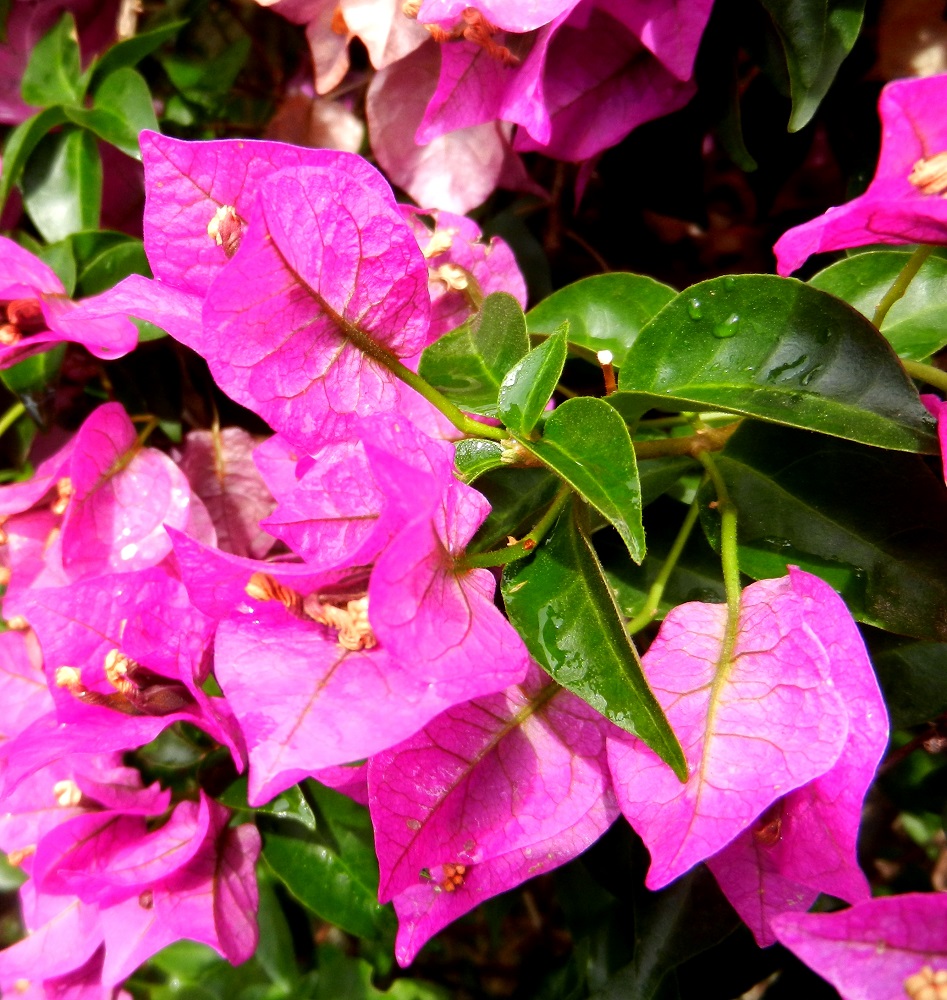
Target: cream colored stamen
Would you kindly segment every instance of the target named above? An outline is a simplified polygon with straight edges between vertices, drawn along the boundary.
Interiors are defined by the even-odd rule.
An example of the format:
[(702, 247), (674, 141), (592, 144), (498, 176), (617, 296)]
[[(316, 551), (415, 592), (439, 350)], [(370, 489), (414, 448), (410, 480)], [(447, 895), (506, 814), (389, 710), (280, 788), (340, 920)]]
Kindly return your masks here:
[(82, 797), (82, 793), (77, 784), (71, 779), (65, 779), (55, 783), (53, 787), (53, 794), (58, 805), (64, 808), (74, 808), (80, 804)]
[(74, 489), (70, 479), (67, 477), (63, 477), (57, 483), (57, 499), (51, 506), (52, 513), (59, 515), (64, 514), (70, 499), (74, 493)]
[(36, 853), (36, 845), (30, 845), (30, 846), (17, 850), (11, 852), (7, 855), (7, 859), (10, 864), (14, 866), (18, 866), (28, 857)]
[(300, 615), (303, 611), (303, 599), (299, 594), (267, 574), (256, 572), (251, 577), (245, 588), (247, 595), (255, 600), (264, 601), (275, 600), (282, 604), (293, 614)]
[(429, 260), (434, 257), (450, 250), (452, 246), (454, 237), (457, 233), (456, 229), (448, 228), (434, 231), (431, 236), (427, 245), (422, 251), (424, 257)]
[(470, 274), (463, 268), (451, 262), (430, 270), (432, 279), (442, 281), (450, 290), (463, 291), (468, 288), (470, 281)]
[(945, 195), (947, 191), (947, 151), (943, 151), (931, 157), (919, 159), (914, 165), (908, 179), (923, 195)]
[(907, 978), (904, 983), (905, 994), (912, 1000), (947, 1000), (947, 970), (943, 969), (936, 971), (929, 965), (925, 965), (919, 972)]
[(236, 213), (234, 206), (225, 205), (219, 207), (207, 225), (207, 234), (218, 246), (222, 247), (228, 258), (233, 257), (237, 250), (242, 235), (243, 225), (242, 221)]
[(344, 608), (335, 604), (323, 603), (318, 595), (311, 595), (305, 599), (304, 608), (307, 615), (314, 620), (338, 631), (338, 642), (343, 648), (354, 651), (374, 648), (377, 644), (377, 640), (372, 630), (368, 615), (368, 597), (364, 597), (347, 601)]
[(421, 4), (420, 0), (405, 0), (402, 6), (402, 13), (407, 17), (413, 19), (417, 18)]

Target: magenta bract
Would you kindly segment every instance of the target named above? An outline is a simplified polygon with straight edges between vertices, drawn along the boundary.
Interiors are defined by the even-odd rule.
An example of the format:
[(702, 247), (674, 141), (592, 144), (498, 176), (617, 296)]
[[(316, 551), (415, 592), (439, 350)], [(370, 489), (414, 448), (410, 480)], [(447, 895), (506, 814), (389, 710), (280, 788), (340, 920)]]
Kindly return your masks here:
[(485, 900), (577, 856), (606, 830), (618, 814), (607, 771), (605, 735), (611, 724), (579, 699), (550, 681), (534, 664), (525, 682), (504, 692), (449, 709), (404, 743), (369, 760), (370, 805), (381, 872), (380, 900), (393, 900), (400, 921), (395, 955), (402, 966), (408, 965), (425, 942), (441, 928)]
[(942, 111), (947, 89), (947, 75), (894, 81), (883, 89), (879, 104), (882, 127), (882, 147), (875, 175), (864, 194), (842, 206), (831, 208), (823, 215), (784, 234), (775, 245), (779, 274), (787, 275), (800, 267), (811, 254), (872, 244), (947, 243), (947, 201), (942, 196), (945, 187), (939, 180), (938, 167), (947, 151), (947, 126)]
[[(849, 614), (835, 602), (812, 605), (810, 596), (827, 586), (798, 570), (785, 579), (759, 581), (744, 590), (734, 653), (725, 664), (720, 661), (727, 615), (726, 606), (694, 603), (682, 605), (670, 612), (643, 660), (644, 672), (682, 745), (690, 777), (683, 786), (655, 754), (636, 738), (617, 733), (609, 741), (610, 762), (621, 809), (645, 842), (653, 858), (646, 885), (658, 889), (726, 846), (778, 798), (822, 775), (836, 763), (848, 737), (847, 711), (832, 681), (829, 649), (818, 637), (825, 630), (835, 656), (835, 617)], [(837, 669), (863, 669), (864, 650), (860, 658)]]

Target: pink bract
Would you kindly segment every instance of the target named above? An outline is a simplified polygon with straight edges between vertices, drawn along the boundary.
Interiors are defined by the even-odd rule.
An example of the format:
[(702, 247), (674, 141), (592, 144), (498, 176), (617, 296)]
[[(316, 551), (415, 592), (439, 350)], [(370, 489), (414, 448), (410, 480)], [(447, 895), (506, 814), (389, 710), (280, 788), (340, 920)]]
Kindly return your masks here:
[(886, 1000), (908, 996), (919, 997), (929, 995), (921, 992), (922, 986), (929, 985), (933, 989), (933, 975), (947, 973), (947, 895), (942, 893), (906, 894), (872, 899), (840, 912), (809, 914), (783, 914), (772, 919), (778, 940), (838, 990), (843, 1000)]
[(30, 356), (65, 341), (78, 342), (99, 358), (114, 359), (130, 352), (137, 345), (138, 333), (134, 325), (116, 310), (101, 306), (98, 296), (85, 300), (80, 306), (68, 299), (61, 283), (52, 270), (33, 255), (11, 240), (0, 236), (0, 329), (4, 334), (0, 347), (0, 368), (6, 368)]
[(442, 927), (490, 897), (518, 885), (536, 873), (548, 871), (578, 855), (606, 830), (618, 814), (607, 771), (605, 735), (611, 724), (578, 698), (553, 684), (534, 664), (525, 682), (506, 691), (449, 709), (404, 743), (369, 760), (370, 805), (381, 871), (380, 900), (393, 899), (400, 922), (395, 954), (401, 966), (409, 965), (424, 943)]
[(793, 568), (791, 574), (793, 589), (805, 601), (807, 621), (818, 624), (817, 635), (829, 655), (831, 678), (848, 715), (848, 737), (839, 759), (826, 773), (787, 795), (707, 863), (729, 899), (763, 947), (776, 940), (769, 922), (779, 912), (808, 909), (820, 891), (856, 904), (870, 896), (869, 885), (857, 862), (857, 840), (864, 798), (888, 741), (887, 711), (857, 627), (839, 596), (822, 580)]
[(835, 606), (814, 613), (808, 602), (807, 574), (795, 573), (790, 577), (754, 583), (743, 592), (737, 637), (730, 662), (718, 666), (728, 614), (725, 605), (683, 604), (670, 612), (643, 660), (644, 672), (684, 749), (690, 778), (683, 786), (657, 756), (636, 738), (617, 733), (609, 742), (610, 763), (621, 808), (652, 854), (646, 885), (657, 890), (726, 846), (778, 798), (826, 773), (838, 759), (847, 738), (847, 712), (832, 682), (828, 650), (818, 637), (825, 617), (829, 636), (837, 634), (831, 617), (840, 613)]
[(784, 234), (775, 245), (779, 274), (787, 275), (800, 267), (811, 254), (872, 244), (947, 243), (947, 201), (942, 196), (943, 190), (928, 174), (947, 150), (947, 126), (942, 111), (947, 92), (947, 74), (929, 77), (900, 80), (888, 84), (882, 92), (878, 107), (882, 123), (882, 147), (875, 176), (864, 193), (847, 204), (829, 209), (825, 214)]

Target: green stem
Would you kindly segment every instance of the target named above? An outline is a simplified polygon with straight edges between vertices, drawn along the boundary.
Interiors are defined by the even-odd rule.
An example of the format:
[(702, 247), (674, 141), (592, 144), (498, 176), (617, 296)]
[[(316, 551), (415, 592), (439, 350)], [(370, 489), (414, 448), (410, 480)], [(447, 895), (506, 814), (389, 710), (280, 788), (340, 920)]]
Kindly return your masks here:
[(25, 411), (24, 404), (17, 402), (0, 418), (0, 437), (2, 437), (19, 418), (24, 415)]
[(933, 366), (914, 361), (901, 359), (901, 363), (909, 376), (941, 390), (947, 393), (947, 372)]
[(459, 562), (461, 569), (488, 568), (507, 564), (522, 558), (535, 549), (555, 523), (572, 492), (568, 485), (562, 484), (550, 505), (530, 533), (517, 542), (502, 549), (492, 550), (474, 554), (465, 554)]
[(627, 625), (628, 633), (633, 635), (651, 622), (657, 611), (670, 576), (679, 560), (685, 546), (699, 515), (699, 504), (695, 495), (676, 538), (658, 575), (648, 592), (643, 608)]
[(697, 456), (713, 483), (717, 494), (717, 509), (721, 519), (721, 535), (720, 552), (728, 610), (726, 630), (719, 663), (728, 664), (732, 658), (738, 634), (741, 593), (737, 538), (737, 512), (715, 461), (708, 452), (702, 452)]
[(421, 395), (436, 408), (458, 429), (469, 436), (485, 438), (501, 441), (509, 437), (509, 433), (503, 428), (494, 427), (469, 418), (454, 404), (441, 393), (387, 352), (382, 353), (376, 349), (371, 355), (400, 379)]
[(889, 310), (906, 292), (911, 282), (935, 248), (931, 245), (921, 244), (912, 254), (878, 305), (872, 318), (873, 325), (879, 330)]

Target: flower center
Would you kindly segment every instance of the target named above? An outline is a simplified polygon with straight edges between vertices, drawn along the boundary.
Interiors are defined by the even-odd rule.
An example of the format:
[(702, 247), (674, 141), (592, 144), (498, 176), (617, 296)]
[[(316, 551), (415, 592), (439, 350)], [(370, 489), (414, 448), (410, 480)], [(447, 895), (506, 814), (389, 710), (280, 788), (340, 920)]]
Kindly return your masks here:
[(39, 300), (34, 298), (24, 298), (4, 301), (0, 301), (0, 345), (11, 346), (19, 342), (22, 338), (39, 332), (46, 329), (46, 323)]
[(943, 969), (936, 971), (929, 965), (925, 965), (919, 972), (907, 978), (904, 983), (905, 994), (912, 1000), (947, 1000), (947, 970)]
[(931, 157), (919, 159), (914, 165), (908, 179), (923, 195), (944, 195), (947, 190), (947, 151), (943, 151)]
[(207, 227), (207, 234), (218, 246), (222, 247), (228, 259), (234, 256), (239, 246), (245, 224), (236, 212), (233, 205), (223, 205), (218, 208)]
[[(444, 43), (465, 40), (483, 48), (487, 55), (504, 65), (513, 67), (519, 65), (520, 59), (507, 47), (495, 41), (493, 36), (499, 31), (476, 7), (467, 7), (462, 11), (460, 20), (450, 31), (433, 24), (423, 25), (437, 43)], [(416, 18), (418, 9), (414, 4), (406, 3), (402, 9), (407, 16)]]

